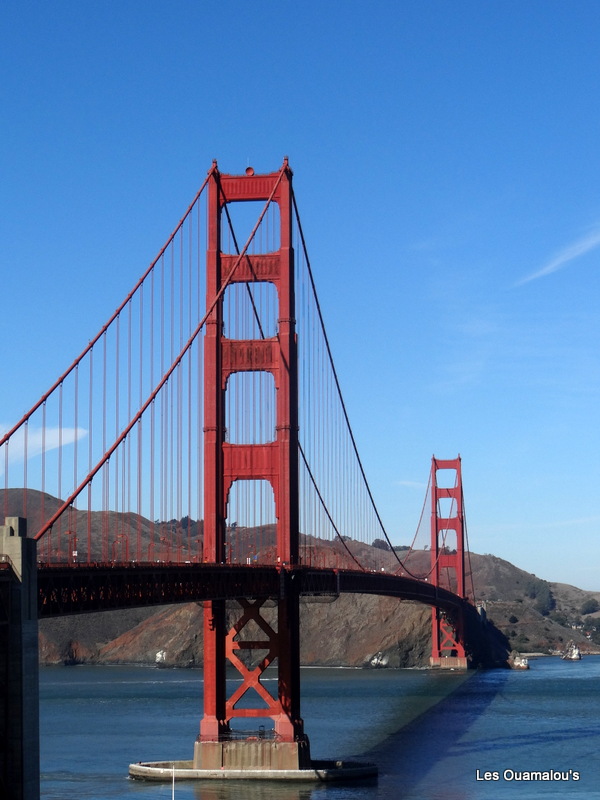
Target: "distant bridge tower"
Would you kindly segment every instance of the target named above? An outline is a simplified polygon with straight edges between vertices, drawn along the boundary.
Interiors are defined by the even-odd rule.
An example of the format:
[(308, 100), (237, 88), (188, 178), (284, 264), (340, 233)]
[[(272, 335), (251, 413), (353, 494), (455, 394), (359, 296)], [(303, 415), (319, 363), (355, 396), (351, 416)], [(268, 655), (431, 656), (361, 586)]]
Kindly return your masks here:
[[(298, 389), (292, 233), (292, 174), (286, 159), (279, 173), (256, 175), (250, 167), (243, 176), (220, 174), (214, 166), (209, 185), (208, 213), (207, 308), (218, 298), (207, 321), (205, 343), (204, 562), (227, 563), (229, 556), (226, 525), (228, 500), (235, 481), (266, 481), (273, 489), (276, 522), (275, 551), (270, 560), (282, 565), (280, 594), (266, 621), (262, 600), (240, 598), (237, 620), (226, 615), (225, 600), (206, 601), (204, 611), (204, 713), (194, 755), (194, 768), (208, 769), (256, 767), (295, 769), (310, 766), (309, 747), (300, 713), (299, 627), (299, 594), (292, 576), (283, 566), (298, 564), (299, 545), (298, 448)], [(226, 391), (234, 373), (269, 372), (274, 378), (276, 401), (274, 441), (235, 443), (226, 440), (226, 431), (234, 423), (226, 419)], [(278, 304), (276, 334), (258, 339), (235, 339), (224, 336), (223, 296), (226, 285), (246, 284), (249, 292), (260, 281), (274, 285)], [(269, 200), (277, 205), (279, 216), (279, 247), (274, 252), (246, 254), (245, 243), (235, 243), (236, 254), (222, 252), (222, 226), (233, 203)], [(233, 735), (229, 723), (235, 718), (272, 719), (274, 730), (273, 738), (258, 724), (259, 736), (240, 738), (239, 731)], [(260, 678), (269, 664), (278, 666), (277, 694), (273, 696)], [(226, 670), (228, 664), (235, 666), (242, 684), (229, 697), (227, 693)], [(257, 407), (253, 413), (260, 416), (264, 409)]]
[[(441, 460), (433, 457), (431, 471), (431, 563), (430, 580), (435, 586), (449, 589), (461, 597), (465, 598), (465, 525), (464, 521), (461, 459)], [(464, 621), (459, 611), (452, 619), (447, 613), (434, 606), (432, 610), (432, 655), (430, 660), (431, 666), (452, 667), (467, 667), (467, 661), (464, 643)]]

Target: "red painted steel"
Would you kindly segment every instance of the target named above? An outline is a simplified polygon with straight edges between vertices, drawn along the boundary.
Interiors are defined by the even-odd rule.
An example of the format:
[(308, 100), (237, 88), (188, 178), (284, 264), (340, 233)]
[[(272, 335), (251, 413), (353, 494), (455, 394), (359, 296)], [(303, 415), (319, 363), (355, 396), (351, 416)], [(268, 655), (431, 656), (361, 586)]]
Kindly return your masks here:
[[(449, 589), (461, 598), (465, 598), (465, 536), (461, 463), (460, 457), (450, 460), (442, 460), (432, 457), (431, 473), (431, 564), (430, 579), (434, 586)], [(464, 624), (463, 614), (460, 609), (450, 618), (445, 610), (432, 606), (432, 659), (448, 656), (465, 657)], [(438, 485), (438, 474), (440, 470), (454, 471), (455, 475), (454, 485), (443, 487)], [(449, 501), (448, 515), (442, 516), (440, 501)], [(456, 535), (450, 539), (447, 535), (452, 532)]]
[[(297, 350), (295, 329), (294, 262), (292, 243), (292, 173), (286, 160), (278, 173), (256, 175), (249, 168), (245, 175), (226, 175), (213, 168), (208, 186), (207, 305), (211, 310), (206, 323), (205, 348), (204, 428), (205, 432), (204, 534), (203, 561), (219, 563), (227, 562), (226, 543), (227, 500), (233, 483), (238, 480), (267, 480), (274, 490), (276, 522), (276, 563), (282, 566), (280, 596), (275, 600), (276, 610), (267, 623), (262, 602), (241, 599), (241, 613), (232, 625), (228, 623), (224, 601), (206, 601), (204, 609), (204, 714), (200, 728), (200, 741), (213, 741), (227, 736), (233, 717), (272, 718), (278, 740), (292, 742), (304, 736), (300, 712), (299, 639), (299, 590), (284, 565), (297, 565), (299, 547)], [(263, 444), (232, 444), (225, 441), (225, 394), (229, 377), (235, 372), (262, 371), (273, 374), (276, 388), (276, 441)], [(223, 335), (223, 288), (232, 283), (251, 283), (266, 279), (276, 287), (278, 302), (277, 336), (259, 340), (230, 340)], [(259, 200), (278, 204), (280, 224), (278, 252), (247, 256), (248, 242), (238, 257), (221, 253), (221, 216), (227, 203)], [(278, 695), (274, 698), (260, 681), (265, 668), (276, 661), (278, 672)], [(243, 683), (229, 699), (226, 688), (226, 663), (235, 665)], [(253, 668), (249, 668), (238, 652), (254, 650)], [(243, 697), (244, 708), (237, 707)]]

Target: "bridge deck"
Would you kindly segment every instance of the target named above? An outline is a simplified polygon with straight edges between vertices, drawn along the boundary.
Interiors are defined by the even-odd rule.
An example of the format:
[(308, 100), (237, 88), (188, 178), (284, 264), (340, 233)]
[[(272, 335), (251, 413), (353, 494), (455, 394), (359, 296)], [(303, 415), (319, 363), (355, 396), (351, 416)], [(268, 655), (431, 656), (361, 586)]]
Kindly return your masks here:
[(240, 597), (285, 597), (291, 581), (299, 583), (301, 595), (337, 596), (342, 593), (358, 593), (386, 595), (433, 605), (451, 611), (470, 605), (466, 601), (446, 590), (415, 579), (378, 572), (327, 569), (308, 567), (244, 566), (239, 565), (138, 563), (117, 565), (118, 564), (94, 564), (54, 565), (40, 564), (38, 570), (38, 609), (40, 618), (97, 611)]

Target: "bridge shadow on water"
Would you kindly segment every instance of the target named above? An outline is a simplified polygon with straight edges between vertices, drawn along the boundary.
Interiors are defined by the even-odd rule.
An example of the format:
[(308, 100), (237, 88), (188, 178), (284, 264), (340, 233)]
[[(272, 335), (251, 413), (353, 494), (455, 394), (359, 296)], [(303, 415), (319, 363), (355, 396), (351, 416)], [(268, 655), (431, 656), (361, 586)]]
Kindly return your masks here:
[[(581, 786), (591, 778), (589, 763), (595, 763), (600, 742), (600, 722), (586, 721), (583, 729), (575, 715), (555, 713), (561, 697), (552, 700), (554, 707), (549, 711), (543, 693), (539, 695), (534, 683), (521, 683), (522, 674), (504, 670), (477, 671), (445, 698), (365, 754), (365, 758), (378, 764), (379, 770), (378, 790), (368, 797), (379, 800), (391, 798), (414, 800), (469, 800), (490, 797), (507, 796), (517, 788), (509, 782), (488, 783), (477, 779), (477, 772), (512, 770), (561, 769), (561, 755), (566, 753), (567, 767), (579, 768), (585, 763)], [(574, 764), (574, 751), (581, 761)], [(561, 791), (572, 789), (567, 783)]]
[[(480, 673), (474, 673), (435, 705), (430, 705), (430, 698), (423, 697), (424, 711), (402, 728), (368, 751), (351, 755), (363, 761), (376, 763), (379, 769), (379, 778), (354, 784), (316, 784), (244, 782), (206, 782), (193, 785), (193, 800), (328, 800), (383, 800), (419, 797), (423, 800), (470, 800), (472, 793), (446, 782), (436, 785), (436, 791), (422, 794), (420, 786), (441, 763), (456, 756), (462, 738), (503, 689), (509, 671), (497, 670), (493, 682), (478, 680)], [(495, 744), (482, 741), (478, 743), (469, 743), (466, 747), (494, 748)], [(456, 679), (455, 673), (447, 673), (448, 680)], [(445, 676), (439, 673), (435, 677), (443, 682)], [(507, 739), (513, 741), (515, 737), (507, 735)]]
[[(462, 744), (463, 739), (471, 727), (485, 714), (492, 702), (502, 695), (510, 670), (501, 670), (475, 672), (438, 703), (428, 708), (420, 715), (364, 755), (367, 759), (376, 762), (379, 768), (379, 785), (375, 797), (388, 798), (419, 797), (423, 800), (465, 800), (472, 797), (475, 783), (475, 768), (464, 776), (463, 785), (448, 774), (446, 765), (459, 758), (464, 763), (464, 747), (469, 747), (476, 759), (475, 751), (496, 750), (499, 743), (482, 740)], [(515, 737), (511, 734), (505, 737), (513, 743)], [(430, 789), (423, 789), (428, 783)]]
[[(579, 695), (579, 688), (548, 690), (546, 681), (508, 670), (476, 671), (461, 680), (456, 673), (433, 673), (427, 690), (421, 694), (422, 683), (414, 683), (415, 691), (407, 694), (407, 723), (367, 750), (353, 753), (340, 752), (340, 757), (376, 763), (379, 770), (378, 780), (357, 784), (309, 784), (270, 782), (211, 782), (177, 785), (175, 796), (184, 800), (481, 800), (513, 797), (516, 790), (524, 797), (549, 797), (571, 796), (576, 787), (582, 797), (596, 797), (598, 769), (589, 765), (596, 763), (600, 737), (600, 722), (594, 716), (595, 687), (592, 695)], [(476, 772), (491, 770), (566, 769), (565, 764), (582, 772), (580, 784), (535, 786), (515, 785), (503, 780), (493, 783), (477, 780)], [(578, 726), (580, 702), (588, 707), (586, 722)], [(578, 699), (569, 706), (561, 701), (569, 690)], [(373, 716), (367, 724), (376, 729), (377, 721)], [(431, 701), (434, 695), (442, 698), (432, 706)]]

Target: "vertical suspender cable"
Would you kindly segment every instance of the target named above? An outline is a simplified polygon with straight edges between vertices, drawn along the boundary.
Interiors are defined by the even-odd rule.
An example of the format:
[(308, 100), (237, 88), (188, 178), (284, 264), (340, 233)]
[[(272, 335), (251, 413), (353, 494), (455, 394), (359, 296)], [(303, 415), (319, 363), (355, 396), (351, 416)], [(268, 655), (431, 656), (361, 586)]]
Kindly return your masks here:
[[(42, 494), (41, 501), (41, 516), (43, 520), (45, 518), (46, 479), (46, 419), (47, 405), (45, 401), (42, 405), (42, 420), (41, 443), (41, 490)], [(47, 553), (47, 559), (49, 562), (49, 553)]]
[[(58, 466), (57, 470), (58, 476), (58, 498), (62, 503), (62, 480), (63, 458), (63, 384), (59, 385), (58, 424)], [(61, 539), (62, 535), (62, 518), (58, 521), (57, 546), (58, 557), (60, 557), (62, 543)]]
[(23, 485), (24, 489), (23, 500), (23, 513), (24, 517), (27, 517), (27, 490), (28, 482), (27, 478), (28, 458), (28, 436), (29, 424), (27, 420), (24, 429), (24, 434), (23, 439), (24, 443), (23, 448), (24, 455), (23, 464)]
[[(93, 440), (94, 440), (92, 423), (93, 413), (93, 368), (94, 362), (93, 357), (94, 351), (92, 347), (90, 351), (89, 366), (88, 408), (88, 474), (93, 466)], [(91, 535), (92, 531), (91, 519), (92, 509), (92, 482), (88, 484), (87, 534), (87, 539), (88, 561), (93, 560), (92, 545), (92, 539)]]
[(78, 461), (79, 439), (79, 432), (78, 428), (79, 422), (79, 365), (76, 366), (74, 373), (74, 439), (73, 446), (74, 450), (73, 467), (73, 485), (77, 485), (78, 475)]

